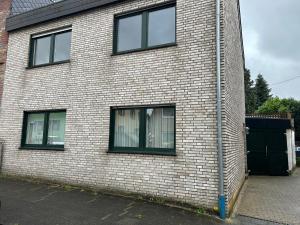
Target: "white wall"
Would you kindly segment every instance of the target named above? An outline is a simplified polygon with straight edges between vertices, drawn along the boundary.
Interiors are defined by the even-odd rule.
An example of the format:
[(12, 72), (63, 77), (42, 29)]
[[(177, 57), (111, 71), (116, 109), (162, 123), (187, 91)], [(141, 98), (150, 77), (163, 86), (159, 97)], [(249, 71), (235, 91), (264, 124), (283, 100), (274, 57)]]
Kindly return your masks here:
[(296, 160), (295, 143), (295, 134), (294, 130), (288, 129), (286, 133), (287, 133), (287, 139), (288, 153), (288, 157), (289, 171), (292, 171), (293, 169), (296, 165)]

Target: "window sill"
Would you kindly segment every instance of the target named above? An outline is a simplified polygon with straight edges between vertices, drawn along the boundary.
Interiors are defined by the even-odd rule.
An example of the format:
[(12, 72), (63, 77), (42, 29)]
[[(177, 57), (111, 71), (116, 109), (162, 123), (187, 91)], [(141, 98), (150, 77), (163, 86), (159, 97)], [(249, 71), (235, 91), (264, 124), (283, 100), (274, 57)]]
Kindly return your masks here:
[(131, 150), (110, 150), (106, 152), (109, 154), (131, 154), (148, 155), (152, 155), (169, 156), (177, 156), (177, 154), (176, 154), (174, 150), (174, 152), (158, 151), (141, 151), (135, 150), (137, 151)]
[(19, 150), (40, 150), (55, 151), (63, 151), (65, 150), (64, 147), (38, 147), (40, 146), (32, 147), (34, 146), (29, 147), (25, 146), (21, 146), (20, 148), (19, 146)]
[(177, 43), (169, 43), (171, 44), (167, 44), (156, 46), (145, 48), (130, 50), (126, 51), (118, 52), (113, 53), (112, 56), (122, 55), (127, 54), (138, 52), (141, 52), (145, 51), (158, 49), (170, 47), (176, 47), (177, 45)]
[(63, 60), (65, 61), (61, 61), (52, 63), (43, 64), (34, 66), (29, 66), (25, 68), (27, 69), (32, 69), (36, 68), (45, 67), (49, 66), (62, 64), (69, 63), (70, 63), (70, 60)]

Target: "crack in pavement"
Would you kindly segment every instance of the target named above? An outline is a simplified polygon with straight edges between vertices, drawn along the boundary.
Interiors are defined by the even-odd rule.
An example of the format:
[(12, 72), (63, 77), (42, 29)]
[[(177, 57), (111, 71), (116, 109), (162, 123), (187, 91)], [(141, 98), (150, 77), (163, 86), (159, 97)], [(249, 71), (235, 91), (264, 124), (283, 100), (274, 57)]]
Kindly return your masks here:
[(50, 193), (49, 193), (41, 198), (37, 200), (31, 202), (34, 203), (35, 203), (46, 200), (48, 198), (54, 194), (58, 192), (59, 191), (54, 191)]
[(131, 203), (127, 205), (127, 207), (122, 211), (124, 212), (118, 215), (120, 217), (125, 215), (128, 214), (130, 209), (134, 207), (135, 202), (131, 202)]
[(86, 202), (87, 203), (91, 203), (96, 201), (99, 197), (96, 197)]
[(111, 214), (109, 214), (101, 218), (102, 222), (103, 221), (107, 219), (111, 216), (113, 215)]

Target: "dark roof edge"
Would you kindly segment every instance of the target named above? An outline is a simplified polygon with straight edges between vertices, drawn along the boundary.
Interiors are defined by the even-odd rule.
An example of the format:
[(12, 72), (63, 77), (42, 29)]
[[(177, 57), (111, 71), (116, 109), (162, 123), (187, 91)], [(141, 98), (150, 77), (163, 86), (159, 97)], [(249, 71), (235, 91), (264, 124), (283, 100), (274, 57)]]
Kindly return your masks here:
[(293, 119), (275, 118), (260, 118), (246, 117), (246, 126), (252, 128), (266, 128), (277, 129), (281, 128), (288, 129), (294, 129), (294, 121)]
[(21, 14), (11, 16), (7, 18), (6, 23), (6, 31), (10, 32), (16, 30), (41, 23), (56, 19), (62, 17), (67, 16), (96, 8), (105, 6), (111, 4), (120, 2), (125, 0), (66, 0), (55, 3), (39, 8), (28, 11)]

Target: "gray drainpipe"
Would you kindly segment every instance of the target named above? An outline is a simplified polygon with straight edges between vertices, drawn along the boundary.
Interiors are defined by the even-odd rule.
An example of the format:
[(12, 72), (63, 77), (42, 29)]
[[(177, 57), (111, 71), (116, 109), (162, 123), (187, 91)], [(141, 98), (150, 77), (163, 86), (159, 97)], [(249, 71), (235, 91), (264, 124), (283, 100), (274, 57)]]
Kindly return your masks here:
[(221, 20), (220, 16), (221, 10), (220, 5), (221, 7), (221, 0), (216, 0), (216, 57), (217, 81), (217, 131), (218, 147), (219, 181), (219, 215), (221, 219), (225, 219), (226, 217), (226, 207), (225, 203), (224, 186), (224, 171), (223, 154), (222, 131), (222, 103), (221, 80), (221, 36), (220, 32), (221, 26)]
[(2, 171), (3, 157), (4, 145), (1, 141), (0, 144), (0, 173), (1, 175)]

